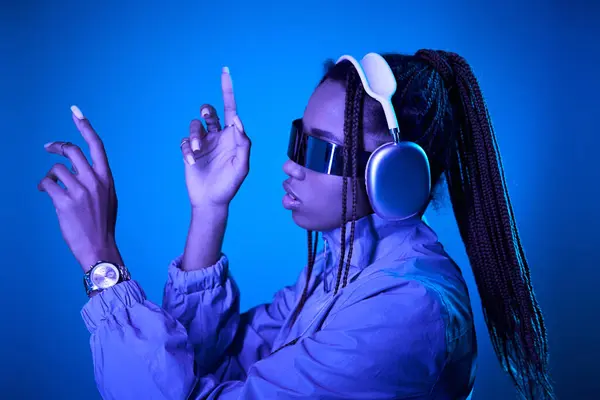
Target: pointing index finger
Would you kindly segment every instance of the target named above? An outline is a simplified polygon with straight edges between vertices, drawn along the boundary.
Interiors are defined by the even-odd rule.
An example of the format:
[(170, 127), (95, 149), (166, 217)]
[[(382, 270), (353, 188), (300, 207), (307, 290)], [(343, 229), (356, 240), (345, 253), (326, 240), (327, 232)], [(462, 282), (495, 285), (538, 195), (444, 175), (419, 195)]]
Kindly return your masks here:
[(223, 96), (224, 106), (224, 117), (225, 125), (232, 125), (234, 122), (234, 118), (237, 114), (237, 109), (233, 90), (233, 86), (229, 68), (225, 66), (222, 71), (221, 80)]
[(72, 106), (71, 109), (73, 117), (73, 120), (76, 126), (89, 146), (93, 167), (97, 172), (103, 176), (108, 177), (110, 173), (106, 154), (103, 143), (102, 141), (89, 122), (83, 115), (79, 108), (76, 106)]

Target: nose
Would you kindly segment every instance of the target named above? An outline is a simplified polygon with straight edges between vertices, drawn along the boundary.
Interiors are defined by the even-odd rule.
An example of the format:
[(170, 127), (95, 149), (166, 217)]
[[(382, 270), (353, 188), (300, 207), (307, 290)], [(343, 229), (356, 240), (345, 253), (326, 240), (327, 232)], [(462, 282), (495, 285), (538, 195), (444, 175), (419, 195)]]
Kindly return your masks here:
[(301, 166), (290, 160), (288, 160), (284, 163), (283, 168), (283, 170), (285, 174), (295, 179), (300, 180), (304, 180), (304, 179), (306, 175), (305, 169)]

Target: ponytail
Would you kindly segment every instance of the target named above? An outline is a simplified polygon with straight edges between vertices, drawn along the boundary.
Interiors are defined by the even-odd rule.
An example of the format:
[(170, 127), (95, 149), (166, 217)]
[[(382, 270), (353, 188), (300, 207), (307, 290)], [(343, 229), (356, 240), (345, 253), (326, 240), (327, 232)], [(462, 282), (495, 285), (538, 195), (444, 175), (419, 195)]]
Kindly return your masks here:
[(455, 119), (458, 123), (453, 136), (454, 145), (449, 165), (445, 172), (451, 200), (461, 236), (466, 248), (482, 303), (483, 313), (494, 349), (504, 369), (508, 372), (521, 395), (528, 399), (555, 399), (548, 375), (548, 347), (544, 320), (533, 291), (528, 265), (519, 236), (512, 206), (507, 188), (495, 133), (478, 82), (466, 61), (457, 54), (420, 49), (416, 56), (430, 65), (440, 74), (448, 88)]

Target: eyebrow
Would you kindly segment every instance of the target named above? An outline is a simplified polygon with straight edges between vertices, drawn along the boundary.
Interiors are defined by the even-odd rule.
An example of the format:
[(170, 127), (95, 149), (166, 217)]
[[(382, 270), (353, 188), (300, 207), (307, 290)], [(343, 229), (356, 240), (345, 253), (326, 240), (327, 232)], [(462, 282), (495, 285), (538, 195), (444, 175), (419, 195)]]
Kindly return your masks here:
[(339, 139), (331, 132), (324, 130), (316, 128), (308, 128), (307, 131), (314, 135), (317, 135), (326, 140), (334, 143), (338, 145), (342, 145), (339, 143)]

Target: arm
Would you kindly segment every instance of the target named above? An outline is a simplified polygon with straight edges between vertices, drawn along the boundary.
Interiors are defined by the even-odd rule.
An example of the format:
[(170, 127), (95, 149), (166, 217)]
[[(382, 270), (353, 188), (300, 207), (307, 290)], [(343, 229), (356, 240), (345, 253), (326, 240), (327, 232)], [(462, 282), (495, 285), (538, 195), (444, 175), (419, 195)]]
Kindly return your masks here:
[(346, 399), (427, 399), (441, 373), (446, 357), (445, 333), (438, 304), (418, 283), (399, 280), (397, 284), (383, 292), (361, 295), (330, 316), (327, 324), (319, 331), (269, 357), (257, 362), (249, 368), (246, 379), (221, 382), (215, 375), (196, 376), (194, 369), (194, 352), (189, 344), (185, 328), (167, 313), (146, 300), (140, 288), (133, 282), (125, 282), (90, 300), (82, 312), (90, 332), (97, 384), (103, 398), (120, 400), (144, 398), (165, 399), (262, 399), (269, 398), (288, 399), (311, 398)]
[(191, 221), (186, 242), (185, 251), (180, 268), (185, 271), (196, 271), (213, 265), (219, 260), (222, 248), (228, 215), (228, 205), (220, 206), (196, 206), (192, 207), (192, 214)]
[[(221, 379), (243, 379), (249, 366), (269, 354), (276, 336), (295, 305), (297, 289), (294, 285), (285, 287), (275, 294), (271, 303), (257, 306), (241, 315), (239, 308), (240, 294), (237, 286), (229, 273), (229, 260), (222, 254), (217, 263), (209, 267), (187, 272), (181, 270), (181, 257), (176, 258), (169, 267), (169, 276), (164, 290), (163, 303), (164, 310), (181, 324), (186, 331), (189, 342), (194, 349), (196, 362), (199, 373), (212, 373), (222, 366)], [(304, 282), (304, 271), (297, 283)]]
[(228, 214), (228, 205), (220, 206), (192, 207), (192, 216), (183, 256), (176, 258), (169, 267), (168, 277), (163, 294), (163, 308), (182, 324), (187, 331), (189, 343), (194, 347), (200, 373), (209, 372), (222, 356), (226, 348), (231, 345), (239, 324), (239, 292), (233, 280), (229, 278), (228, 260), (221, 252)]

